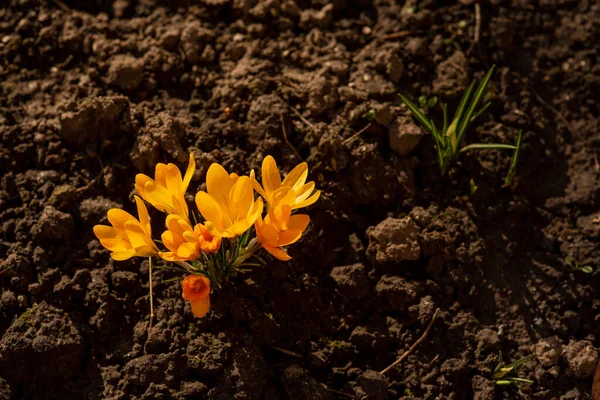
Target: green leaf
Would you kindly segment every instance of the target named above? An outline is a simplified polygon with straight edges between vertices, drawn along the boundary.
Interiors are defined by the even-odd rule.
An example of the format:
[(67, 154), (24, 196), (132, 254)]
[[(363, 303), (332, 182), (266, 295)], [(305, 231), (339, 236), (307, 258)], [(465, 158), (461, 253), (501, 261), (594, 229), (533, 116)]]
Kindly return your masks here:
[(515, 146), (515, 150), (511, 159), (509, 169), (505, 178), (505, 184), (508, 185), (512, 184), (513, 181), (516, 174), (516, 169), (518, 161), (519, 153), (522, 141), (522, 130), (519, 130)]
[(495, 65), (493, 65), (483, 78), (476, 91), (469, 105), (463, 118), (461, 118), (461, 122), (458, 128), (457, 135), (459, 144), (461, 143), (466, 129), (470, 122), (486, 91), (490, 80), (495, 68)]
[(569, 256), (565, 258), (565, 262), (570, 266), (572, 266), (575, 260), (574, 257), (570, 256)]
[(581, 266), (581, 271), (585, 273), (589, 274), (593, 273), (593, 268), (591, 266), (587, 265), (582, 267)]
[(478, 188), (478, 187), (473, 179), (471, 179), (470, 182), (470, 194), (471, 196), (474, 195)]
[(501, 150), (514, 150), (518, 148), (513, 145), (500, 144), (494, 143), (474, 143), (476, 144), (471, 144), (461, 148), (458, 153), (461, 154), (470, 150), (479, 150), (484, 149), (488, 150), (492, 149)]
[(491, 102), (489, 102), (485, 105), (471, 117), (471, 120), (469, 121), (469, 125), (470, 124), (484, 112), (488, 109), (491, 104)]
[(470, 97), (476, 83), (476, 82), (477, 81), (473, 80), (469, 87), (466, 89), (461, 99), (457, 109), (452, 120), (453, 122), (457, 121), (457, 125), (461, 119)]
[(445, 102), (443, 105), (443, 124), (442, 135), (446, 136), (446, 132), (448, 127), (448, 118), (447, 105)]
[(437, 105), (438, 99), (438, 97), (436, 96), (432, 96), (434, 97), (429, 98), (426, 103), (426, 107), (429, 108), (433, 108)]
[(413, 114), (415, 117), (428, 132), (432, 133), (431, 121), (420, 111), (418, 107), (407, 98), (400, 93), (399, 96)]
[(424, 95), (420, 95), (418, 99), (419, 105), (423, 108), (425, 108), (427, 104), (427, 97)]

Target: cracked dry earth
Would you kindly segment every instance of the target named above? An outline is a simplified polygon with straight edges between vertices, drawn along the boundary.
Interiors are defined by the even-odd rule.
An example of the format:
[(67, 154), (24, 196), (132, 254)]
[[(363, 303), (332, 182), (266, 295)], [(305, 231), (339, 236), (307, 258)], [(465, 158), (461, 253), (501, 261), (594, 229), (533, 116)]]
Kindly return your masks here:
[[(600, 321), (599, 276), (571, 270), (564, 260), (569, 257), (596, 270), (600, 267), (600, 141), (598, 121), (600, 6), (591, 0), (467, 0), (451, 1), (339, 0), (55, 1), (10, 0), (0, 10), (0, 399), (479, 399), (592, 400), (592, 382), (598, 359)], [(120, 206), (131, 212), (134, 174), (149, 173), (157, 162), (174, 162), (183, 168), (190, 151), (199, 166), (191, 185), (196, 191), (212, 161), (222, 163), (228, 170), (249, 171), (271, 153), (286, 171), (304, 159), (323, 196), (309, 211), (313, 223), (287, 264), (275, 261), (236, 279), (213, 296), (213, 309), (205, 319), (194, 319), (177, 283), (165, 283), (170, 273), (156, 272), (154, 283), (156, 322), (148, 333), (148, 261), (113, 262), (92, 234), (92, 225), (103, 222), (107, 209)], [(397, 97), (399, 91), (412, 99), (435, 96), (453, 106), (471, 79), (481, 76), (493, 64), (498, 65), (487, 94), (492, 106), (467, 135), (467, 141), (512, 143), (519, 128), (525, 133), (515, 185), (502, 187), (510, 156), (500, 152), (467, 153), (443, 178), (437, 171), (432, 138), (423, 135)], [(534, 352), (538, 357), (518, 370), (518, 375), (535, 383), (498, 388), (490, 378), (500, 356), (512, 361)], [(380, 374), (420, 337), (438, 307), (441, 312), (424, 342), (396, 368)], [(469, 195), (471, 178), (479, 189)], [(160, 231), (161, 218), (155, 218), (154, 229)], [(439, 107), (428, 113), (439, 119)]]

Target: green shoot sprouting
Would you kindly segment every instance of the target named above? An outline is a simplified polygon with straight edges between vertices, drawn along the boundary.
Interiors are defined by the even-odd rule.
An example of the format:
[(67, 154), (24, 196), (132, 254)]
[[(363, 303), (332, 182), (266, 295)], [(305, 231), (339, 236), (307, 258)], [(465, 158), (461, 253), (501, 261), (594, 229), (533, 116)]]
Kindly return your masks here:
[(521, 383), (533, 383), (533, 381), (526, 379), (516, 377), (506, 376), (514, 371), (519, 367), (534, 359), (537, 355), (533, 353), (532, 354), (514, 362), (507, 365), (503, 365), (502, 356), (500, 353), (500, 361), (494, 370), (492, 377), (496, 384), (502, 386)]
[(589, 265), (582, 265), (573, 258), (575, 257), (570, 256), (565, 258), (565, 261), (567, 265), (571, 268), (570, 271), (580, 271), (589, 274), (594, 274), (594, 269)]
[(434, 137), (437, 160), (442, 176), (446, 173), (448, 166), (462, 154), (470, 150), (493, 149), (512, 150), (516, 153), (512, 157), (509, 174), (506, 178), (505, 182), (509, 183), (513, 180), (516, 168), (521, 139), (521, 134), (519, 133), (516, 144), (512, 145), (493, 143), (476, 143), (463, 146), (463, 141), (467, 128), (490, 106), (490, 102), (480, 107), (483, 98), (494, 70), (496, 66), (492, 66), (475, 90), (476, 83), (475, 79), (466, 90), (462, 97), (452, 120), (448, 124), (448, 115), (447, 104), (443, 104), (443, 124), (440, 132), (434, 121), (425, 116), (416, 105), (401, 94), (398, 95), (406, 105), (423, 128)]

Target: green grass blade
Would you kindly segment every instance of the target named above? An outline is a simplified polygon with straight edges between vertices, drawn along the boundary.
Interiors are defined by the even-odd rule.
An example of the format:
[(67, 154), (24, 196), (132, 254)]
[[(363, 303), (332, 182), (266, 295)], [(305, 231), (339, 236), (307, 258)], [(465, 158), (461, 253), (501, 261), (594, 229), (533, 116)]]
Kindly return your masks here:
[(511, 159), (510, 163), (509, 170), (505, 178), (505, 184), (508, 185), (512, 184), (513, 181), (516, 174), (516, 169), (518, 161), (520, 149), (522, 141), (522, 130), (519, 130), (515, 146), (515, 150)]
[(477, 80), (473, 80), (472, 82), (466, 90), (463, 95), (461, 99), (458, 107), (456, 111), (452, 120), (452, 121), (459, 120), (461, 119), (465, 109), (471, 96), (471, 94), (475, 86)]
[(407, 106), (413, 114), (414, 116), (425, 129), (429, 132), (433, 134), (431, 121), (420, 111), (418, 107), (407, 98), (401, 94), (398, 95), (401, 99)]
[(484, 106), (472, 116), (470, 122), (469, 120), (469, 124), (473, 122), (476, 119), (483, 113), (488, 109), (491, 104), (491, 102), (489, 102)]
[(495, 65), (493, 65), (483, 78), (478, 87), (468, 107), (464, 116), (461, 120), (457, 133), (458, 143), (461, 144), (466, 129), (470, 122), (472, 117), (473, 116), (487, 89), (490, 80), (495, 68)]
[[(507, 365), (502, 368), (507, 368), (514, 369), (520, 366), (525, 364), (533, 359), (537, 356), (534, 352), (532, 354)], [(513, 379), (518, 379), (516, 378), (510, 378)]]
[(438, 160), (439, 167), (442, 168), (443, 162), (443, 153), (445, 150), (445, 145), (446, 141), (444, 137), (440, 135), (437, 129), (433, 120), (431, 120), (432, 131), (432, 135), (434, 138), (436, 145), (436, 152)]
[(448, 120), (447, 105), (445, 102), (443, 105), (443, 126), (441, 134), (445, 137), (446, 133), (448, 126)]
[(491, 150), (489, 149), (506, 150), (514, 150), (518, 148), (513, 145), (500, 144), (494, 143), (476, 143), (472, 144), (462, 147), (459, 151), (459, 155), (470, 150), (479, 150), (484, 149)]

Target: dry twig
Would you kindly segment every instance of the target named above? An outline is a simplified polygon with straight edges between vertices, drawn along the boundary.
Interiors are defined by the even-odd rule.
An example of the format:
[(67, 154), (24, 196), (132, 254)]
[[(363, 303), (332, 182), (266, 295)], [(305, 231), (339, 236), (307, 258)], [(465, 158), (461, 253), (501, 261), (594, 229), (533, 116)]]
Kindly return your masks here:
[(330, 392), (345, 396), (352, 399), (356, 399), (357, 400), (357, 397), (354, 396), (343, 392), (332, 389), (331, 389), (324, 384), (322, 383), (321, 382), (321, 386), (326, 390)]
[(475, 1), (475, 22), (474, 43), (478, 43), (480, 38), (481, 20), (481, 9), (479, 1)]
[(153, 258), (149, 257), (149, 285), (150, 307), (150, 315), (149, 328), (148, 326), (149, 331), (151, 330), (154, 317), (153, 298), (153, 289), (152, 268), (152, 259)]
[(285, 349), (273, 346), (271, 346), (271, 348), (284, 354), (290, 356), (298, 358), (303, 358), (302, 355), (299, 354)]
[(435, 312), (432, 318), (422, 336), (410, 347), (408, 351), (407, 351), (393, 363), (379, 373), (384, 374), (397, 365), (409, 356), (420, 343), (424, 341), (437, 317), (440, 310), (438, 307)]
[(280, 118), (283, 134), (283, 138), (286, 143), (297, 157), (302, 161), (303, 161), (303, 159), (295, 147), (292, 145), (287, 136), (287, 131), (285, 127), (285, 124), (283, 114), (280, 114)]
[(314, 131), (315, 131), (315, 128), (313, 124), (309, 121), (297, 110), (293, 107), (290, 107), (290, 108), (302, 121)]
[(370, 123), (367, 125), (359, 131), (343, 141), (342, 143), (345, 145), (349, 143), (357, 137), (368, 129), (372, 124), (373, 123)]

